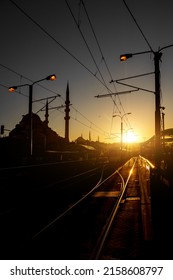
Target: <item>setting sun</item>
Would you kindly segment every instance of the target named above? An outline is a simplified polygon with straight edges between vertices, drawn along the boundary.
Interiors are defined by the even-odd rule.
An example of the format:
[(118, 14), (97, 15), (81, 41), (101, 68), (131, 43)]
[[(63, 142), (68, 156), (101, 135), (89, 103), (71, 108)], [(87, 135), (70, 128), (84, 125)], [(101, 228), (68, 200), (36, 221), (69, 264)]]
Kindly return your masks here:
[(138, 142), (138, 135), (136, 134), (132, 131), (128, 131), (126, 135), (125, 136), (125, 141), (128, 143), (133, 143)]

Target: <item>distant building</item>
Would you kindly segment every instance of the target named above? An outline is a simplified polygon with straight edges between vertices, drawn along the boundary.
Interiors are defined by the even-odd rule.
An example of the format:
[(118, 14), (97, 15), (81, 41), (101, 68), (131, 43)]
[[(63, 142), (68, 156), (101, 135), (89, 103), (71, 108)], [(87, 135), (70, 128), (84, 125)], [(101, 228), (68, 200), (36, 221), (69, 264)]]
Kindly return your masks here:
[[(33, 144), (33, 154), (37, 154), (44, 151), (48, 149), (55, 149), (59, 148), (58, 145), (63, 143), (64, 138), (60, 137), (57, 133), (50, 128), (48, 127), (47, 122), (43, 121), (41, 121), (40, 117), (36, 114), (32, 114), (32, 124)], [(28, 113), (26, 116), (25, 114), (19, 124), (17, 124), (15, 128), (9, 133), (9, 138), (12, 139), (16, 140), (23, 141), (23, 144), (25, 144), (29, 141), (30, 137), (30, 119)]]
[[(23, 116), (21, 120), (10, 133), (8, 137), (1, 138), (0, 144), (1, 160), (3, 157), (3, 161), (11, 161), (11, 162), (19, 160), (19, 161), (28, 158), (30, 151), (30, 119), (29, 114)], [(54, 131), (48, 127), (48, 123), (44, 121), (41, 121), (40, 117), (36, 114), (32, 114), (32, 123), (33, 145), (33, 157), (43, 156), (47, 150), (61, 150), (65, 144), (65, 140), (61, 137)]]

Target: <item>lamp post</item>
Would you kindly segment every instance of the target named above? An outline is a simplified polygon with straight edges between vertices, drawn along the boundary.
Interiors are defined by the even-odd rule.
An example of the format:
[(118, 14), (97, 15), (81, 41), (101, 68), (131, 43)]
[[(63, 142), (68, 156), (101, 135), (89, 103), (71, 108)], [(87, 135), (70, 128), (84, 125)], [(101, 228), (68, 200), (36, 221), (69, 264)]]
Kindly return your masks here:
[(33, 88), (34, 84), (35, 84), (42, 81), (47, 80), (55, 81), (54, 80), (56, 79), (56, 75), (55, 74), (51, 74), (53, 75), (50, 75), (42, 79), (35, 81), (31, 84), (25, 84), (16, 86), (12, 86), (8, 88), (9, 92), (14, 92), (18, 88), (28, 86), (29, 88), (29, 109), (28, 111), (30, 123), (30, 155), (32, 158), (33, 152), (33, 135), (32, 118), (32, 111), (33, 95)]
[(162, 52), (161, 51), (167, 48), (172, 47), (173, 47), (173, 44), (172, 44), (162, 48), (155, 52), (151, 50), (149, 51), (140, 52), (136, 53), (129, 53), (120, 55), (120, 59), (121, 61), (125, 61), (135, 55), (139, 55), (149, 53), (153, 53), (154, 57), (154, 65), (155, 83), (155, 164), (157, 169), (160, 169), (161, 153), (161, 131), (160, 133), (161, 128), (161, 124), (160, 107), (160, 66), (159, 64), (162, 56)]
[(131, 112), (127, 112), (129, 113), (126, 113), (122, 115), (116, 114), (112, 116), (115, 117), (117, 116), (121, 118), (121, 149), (120, 147), (121, 151), (121, 159), (122, 161), (122, 156), (123, 142), (123, 120), (124, 116), (131, 114)]

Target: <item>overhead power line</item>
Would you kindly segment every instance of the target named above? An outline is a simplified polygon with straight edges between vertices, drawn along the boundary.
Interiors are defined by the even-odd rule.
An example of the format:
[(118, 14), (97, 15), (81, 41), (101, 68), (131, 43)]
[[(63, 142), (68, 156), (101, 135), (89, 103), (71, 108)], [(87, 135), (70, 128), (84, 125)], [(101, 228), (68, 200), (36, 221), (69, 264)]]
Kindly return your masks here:
[[(91, 51), (83, 33), (80, 27), (79, 21), (79, 17), (78, 20), (76, 19), (72, 10), (67, 0), (65, 0), (67, 6), (72, 16), (79, 31), (88, 49), (91, 56), (102, 79), (104, 84), (108, 91), (108, 93), (109, 93), (114, 105), (117, 109), (120, 114), (122, 113), (117, 104), (113, 98), (112, 94), (111, 94), (112, 92), (107, 86), (102, 74), (100, 70), (98, 65), (97, 64), (95, 58), (94, 60), (94, 56)], [(83, 0), (81, 0), (80, 3), (80, 13), (81, 11), (81, 2), (83, 6), (92, 31), (98, 47), (99, 51), (101, 55), (101, 58), (104, 62), (109, 75), (111, 80), (112, 80), (112, 76), (105, 59), (100, 45), (95, 32), (91, 21), (85, 5)], [(125, 111), (123, 107), (118, 94), (117, 94), (120, 104), (124, 113), (125, 113)], [(128, 117), (127, 119), (126, 117), (126, 121), (130, 127), (132, 126), (129, 123)], [(115, 92), (116, 90), (117, 92), (115, 85), (114, 83)]]
[[(101, 55), (101, 57), (104, 62), (109, 75), (111, 80), (113, 80), (112, 77), (111, 71), (110, 70), (106, 61), (102, 50), (95, 31), (92, 23), (85, 5), (83, 0), (81, 0), (82, 6), (83, 4), (84, 10), (85, 12), (90, 25), (92, 31), (97, 44), (99, 50)], [(122, 113), (120, 109), (119, 109), (117, 104), (113, 98), (114, 93), (111, 90), (109, 93), (114, 105), (115, 105), (115, 106), (120, 114)], [(117, 91), (116, 97), (118, 97), (120, 105), (122, 109), (123, 113), (125, 113), (125, 111), (120, 99), (119, 95), (115, 86), (115, 83), (113, 82), (114, 87), (115, 91), (116, 93)], [(131, 126), (129, 122), (128, 117), (127, 119), (128, 124), (131, 128)]]
[[(8, 67), (0, 63), (0, 66), (13, 73), (19, 76), (20, 77), (21, 77), (31, 82), (32, 84), (33, 82), (34, 81), (29, 78), (25, 76), (23, 76), (23, 75)], [(49, 92), (56, 94), (57, 96), (61, 96), (60, 95), (44, 86), (38, 83), (37, 85), (42, 88)]]
[(19, 5), (15, 3), (16, 2), (12, 0), (8, 0), (14, 5), (15, 5), (15, 7), (21, 11), (26, 17), (40, 29), (59, 46), (66, 52), (75, 60), (82, 66), (91, 74), (101, 83), (105, 86), (105, 85), (102, 81), (101, 79), (100, 79), (85, 65), (74, 55), (66, 48), (57, 40), (44, 28), (35, 20), (22, 9)]
[[(8, 0), (21, 12), (33, 23), (45, 34), (51, 39), (60, 47), (66, 52), (75, 60), (82, 66), (92, 75), (110, 92), (112, 91), (107, 87), (105, 80), (104, 82), (104, 79), (101, 79), (97, 76), (83, 63), (75, 56), (66, 48), (57, 40), (44, 28), (35, 20), (18, 5), (15, 1), (11, 0)], [(112, 99), (119, 112), (121, 113), (121, 112), (117, 106), (117, 105), (111, 95), (111, 97)], [(121, 107), (123, 108), (121, 101), (120, 103)], [(102, 56), (103, 58), (105, 57), (103, 56)], [(86, 7), (85, 8), (86, 10)], [(101, 76), (102, 78), (102, 75)], [(123, 110), (124, 112), (124, 109)]]
[(125, 0), (123, 0), (124, 3), (127, 9), (134, 21), (139, 30), (147, 44), (151, 51), (154, 53), (154, 52), (149, 42), (143, 32), (136, 20), (134, 16), (128, 6)]
[(79, 31), (81, 35), (88, 50), (97, 69), (97, 71), (98, 71), (100, 75), (104, 85), (107, 89), (109, 91), (110, 91), (107, 85), (106, 84), (106, 83), (100, 70), (90, 48), (80, 27), (80, 26), (75, 18), (75, 17), (70, 6), (67, 1), (68, 0), (65, 0), (67, 6), (72, 16)]
[[(72, 107), (73, 109), (80, 114), (83, 118), (89, 122), (90, 126), (72, 117), (71, 118), (78, 122), (82, 124), (86, 127), (90, 127), (90, 129), (95, 130), (93, 131), (97, 131), (95, 132), (101, 131), (100, 134), (107, 135), (108, 133), (106, 132), (101, 128), (92, 122), (86, 117), (81, 113), (73, 106)], [(0, 66), (17, 75), (21, 77), (21, 74), (10, 68), (2, 64), (0, 64)], [(65, 107), (62, 105), (58, 106), (57, 108), (57, 106), (53, 108), (51, 105), (50, 109), (52, 109), (58, 110)], [(16, 89), (16, 93), (17, 93), (27, 98), (28, 98), (28, 95), (24, 94), (21, 92), (17, 90)], [(55, 92), (50, 90), (46, 88), (41, 85), (37, 84), (41, 87), (51, 92), (56, 94), (57, 95)], [(22, 76), (22, 77), (31, 82), (33, 82), (32, 80), (25, 76)], [(0, 83), (0, 86), (5, 87), (3, 88), (7, 89), (10, 87), (5, 85), (4, 85)], [(58, 95), (63, 102), (65, 102), (65, 100), (62, 96), (58, 94)], [(40, 111), (42, 111), (45, 106), (45, 104), (44, 103), (44, 107), (40, 109), (40, 110), (36, 112), (36, 114)], [(97, 128), (98, 130), (91, 128), (91, 125), (91, 124)], [(48, 99), (52, 98), (53, 97), (48, 97)], [(40, 101), (39, 102), (43, 104), (40, 99)], [(64, 114), (64, 110), (62, 113)]]
[[(104, 56), (100, 45), (97, 37), (92, 23), (87, 10), (83, 0), (81, 0), (82, 4), (84, 8), (84, 10), (86, 14), (88, 20), (92, 31), (97, 44), (99, 50), (103, 61), (104, 61), (106, 68), (109, 74), (111, 81), (112, 79), (112, 77), (111, 72), (106, 61)], [(114, 86), (115, 88), (115, 83)], [(115, 89), (116, 91), (116, 88)]]

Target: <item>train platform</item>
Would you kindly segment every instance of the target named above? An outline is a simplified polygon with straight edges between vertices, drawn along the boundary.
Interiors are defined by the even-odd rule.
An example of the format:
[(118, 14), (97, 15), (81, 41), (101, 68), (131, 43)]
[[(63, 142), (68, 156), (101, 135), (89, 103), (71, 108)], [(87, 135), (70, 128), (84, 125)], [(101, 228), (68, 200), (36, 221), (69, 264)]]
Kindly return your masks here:
[[(140, 260), (173, 260), (173, 233), (172, 224), (173, 190), (171, 186), (164, 178), (160, 177), (159, 181), (157, 176), (146, 178), (142, 180), (140, 171), (138, 166), (130, 180), (125, 199), (126, 203), (121, 203), (118, 216), (116, 218), (111, 231), (104, 251), (99, 258), (103, 259)], [(140, 188), (140, 197), (138, 191)]]

